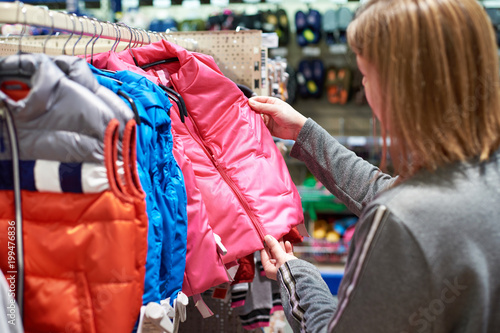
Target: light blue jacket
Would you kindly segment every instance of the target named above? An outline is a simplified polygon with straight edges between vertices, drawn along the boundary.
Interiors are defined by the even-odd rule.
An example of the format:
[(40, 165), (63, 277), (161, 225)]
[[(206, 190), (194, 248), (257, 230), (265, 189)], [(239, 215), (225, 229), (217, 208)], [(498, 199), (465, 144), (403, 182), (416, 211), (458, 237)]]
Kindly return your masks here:
[(147, 211), (149, 223), (148, 240), (148, 252), (146, 266), (145, 289), (142, 303), (157, 302), (170, 297), (172, 302), (181, 290), (185, 266), (187, 234), (187, 201), (184, 180), (180, 169), (172, 154), (173, 143), (169, 113), (171, 103), (160, 88), (141, 76), (128, 71), (121, 71), (114, 73), (101, 71), (91, 66), (92, 70), (101, 84), (116, 92), (121, 89), (133, 99), (137, 107), (141, 123), (137, 127), (137, 157), (139, 177), (146, 196)]

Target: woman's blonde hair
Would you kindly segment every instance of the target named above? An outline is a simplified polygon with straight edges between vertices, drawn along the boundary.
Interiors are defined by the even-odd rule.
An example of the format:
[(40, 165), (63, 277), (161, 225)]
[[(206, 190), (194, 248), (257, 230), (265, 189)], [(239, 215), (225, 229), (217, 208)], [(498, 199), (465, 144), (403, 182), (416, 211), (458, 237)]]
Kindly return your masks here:
[(389, 133), (391, 158), (397, 172), (404, 178), (423, 168), (433, 170), (445, 164), (479, 157), (481, 161), (485, 160), (500, 146), (500, 109), (498, 52), (492, 25), (486, 13), (477, 0), (372, 0), (362, 7), (348, 29), (348, 40), (351, 48), (377, 69), (382, 95), (382, 122)]

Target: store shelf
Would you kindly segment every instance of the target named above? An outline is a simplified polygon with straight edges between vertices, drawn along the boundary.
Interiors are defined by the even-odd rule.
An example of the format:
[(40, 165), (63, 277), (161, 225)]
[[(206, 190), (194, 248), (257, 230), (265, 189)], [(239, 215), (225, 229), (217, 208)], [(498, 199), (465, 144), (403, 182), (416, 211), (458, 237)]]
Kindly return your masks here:
[(321, 190), (313, 188), (302, 186), (297, 186), (297, 188), (301, 197), (302, 205), (304, 212), (308, 213), (311, 220), (313, 221), (317, 220), (318, 212), (326, 213), (325, 212), (331, 213), (344, 214), (349, 214), (350, 212), (347, 207), (326, 190)]

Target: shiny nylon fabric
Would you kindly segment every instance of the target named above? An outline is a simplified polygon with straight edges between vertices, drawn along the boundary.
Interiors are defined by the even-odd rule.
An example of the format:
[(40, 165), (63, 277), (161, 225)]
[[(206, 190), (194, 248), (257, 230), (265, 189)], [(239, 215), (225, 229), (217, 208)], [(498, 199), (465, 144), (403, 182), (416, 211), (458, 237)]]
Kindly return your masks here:
[[(100, 83), (115, 91), (122, 90), (135, 100), (136, 105), (140, 106), (139, 113), (141, 121), (137, 132), (139, 176), (142, 185), (146, 193), (149, 220), (148, 245), (148, 255), (146, 267), (145, 289), (142, 303), (159, 302), (169, 296), (173, 301), (181, 290), (185, 267), (186, 255), (186, 241), (187, 225), (186, 196), (182, 174), (172, 154), (172, 137), (170, 133), (170, 119), (167, 114), (171, 104), (163, 95), (163, 91), (155, 92), (147, 86), (152, 83), (140, 76), (130, 73), (118, 72), (114, 74), (103, 72), (91, 67)], [(121, 84), (102, 75), (112, 77), (122, 82)]]
[[(198, 185), (207, 209), (211, 226), (215, 233), (219, 234), (229, 253), (222, 258), (227, 263), (263, 248), (263, 236), (268, 233), (279, 239), (303, 221), (302, 207), (299, 195), (291, 179), (284, 161), (271, 136), (260, 116), (252, 111), (246, 98), (236, 85), (222, 74), (210, 56), (188, 51), (164, 40), (155, 43), (132, 50), (136, 61), (141, 65), (149, 64), (156, 61), (177, 57), (180, 61), (147, 68), (148, 77), (155, 78), (165, 84), (172, 84), (176, 90), (185, 100), (189, 115), (185, 124), (181, 123), (178, 113), (171, 113), (173, 130), (180, 136), (186, 149), (186, 153), (191, 161)], [(121, 66), (122, 61), (130, 66), (135, 63), (129, 51), (125, 51), (109, 57), (105, 62), (109, 69)], [(255, 225), (251, 220), (250, 215), (254, 216)], [(211, 155), (215, 160), (215, 164), (211, 159)]]
[[(213, 230), (209, 224), (207, 210), (200, 191), (196, 182), (196, 178), (189, 158), (186, 154), (184, 146), (180, 138), (172, 127), (173, 143), (173, 154), (182, 171), (186, 185), (187, 197), (188, 231), (187, 235), (186, 264), (183, 282), (183, 287), (182, 291), (188, 296), (190, 296), (201, 293), (212, 287), (228, 281), (226, 271), (221, 258), (217, 251)], [(150, 76), (140, 68), (133, 66), (121, 61), (116, 53), (112, 52), (100, 53), (94, 56), (94, 65), (99, 68), (106, 68), (112, 70), (118, 71), (126, 69), (145, 77), (153, 82), (158, 82), (154, 76)], [(172, 115), (179, 112), (175, 103), (172, 107), (170, 115)]]
[[(159, 131), (164, 139), (167, 138), (168, 145), (156, 145), (159, 169), (165, 171), (160, 173), (160, 182), (163, 189), (165, 183), (170, 182), (169, 187), (165, 193), (175, 190), (180, 193), (178, 201), (175, 228), (175, 237), (162, 248), (162, 273), (169, 275), (162, 293), (163, 299), (170, 297), (172, 301), (177, 297), (177, 292), (182, 290), (188, 296), (205, 291), (209, 288), (227, 281), (227, 275), (216, 249), (213, 234), (207, 223), (203, 224), (205, 213), (205, 208), (202, 201), (193, 203), (200, 195), (196, 193), (197, 185), (185, 186), (185, 184), (192, 184), (195, 180), (190, 164), (185, 163), (185, 153), (179, 139), (175, 140), (175, 134), (170, 126), (166, 128), (160, 123)], [(117, 71), (116, 78), (129, 84), (137, 92), (142, 91), (151, 94), (157, 98), (157, 107), (164, 105), (164, 110), (170, 110), (172, 105), (161, 88), (142, 76), (128, 71)], [(167, 256), (172, 256), (170, 265), (166, 260)], [(210, 263), (210, 272), (206, 271), (207, 263)], [(192, 200), (191, 205), (187, 205), (187, 198)], [(165, 155), (173, 158), (165, 159)], [(171, 167), (176, 162), (176, 168)], [(160, 202), (165, 200), (159, 197)], [(189, 190), (189, 196), (185, 192)]]
[[(131, 332), (139, 312), (143, 287), (146, 250), (147, 222), (144, 199), (140, 195), (132, 197), (120, 192), (117, 186), (115, 168), (118, 155), (117, 146), (119, 122), (113, 118), (114, 113), (98, 98), (85, 87), (70, 80), (44, 55), (21, 55), (23, 70), (31, 70), (31, 90), (27, 98), (15, 102), (0, 92), (0, 96), (12, 112), (17, 131), (20, 150), (28, 145), (31, 131), (36, 128), (48, 138), (54, 138), (54, 133), (65, 133), (55, 145), (46, 144), (34, 157), (82, 163), (94, 163), (105, 167), (109, 189), (98, 193), (61, 193), (22, 191), (24, 256), (25, 262), (24, 326), (26, 332)], [(0, 194), (0, 243), (8, 244), (8, 223), (15, 219), (13, 191), (4, 189)], [(0, 267), (5, 271), (10, 271), (7, 247), (0, 248)], [(28, 149), (20, 155), (28, 161), (34, 158)], [(9, 63), (0, 61), (0, 73)], [(91, 139), (97, 144), (82, 146)], [(9, 146), (5, 130), (2, 139)], [(61, 147), (63, 151), (52, 151)], [(20, 61), (16, 54), (14, 61)], [(78, 153), (85, 148), (85, 154)], [(82, 136), (90, 139), (82, 141)]]

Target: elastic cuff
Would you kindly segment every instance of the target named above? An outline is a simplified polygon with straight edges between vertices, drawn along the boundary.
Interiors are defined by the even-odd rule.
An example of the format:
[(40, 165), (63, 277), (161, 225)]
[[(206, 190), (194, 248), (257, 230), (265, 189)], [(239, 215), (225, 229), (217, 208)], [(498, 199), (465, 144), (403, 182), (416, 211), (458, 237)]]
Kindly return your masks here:
[(314, 126), (316, 124), (314, 120), (310, 118), (308, 118), (299, 133), (297, 137), (297, 139), (291, 150), (290, 155), (292, 157), (297, 158), (301, 155), (300, 151), (302, 146), (302, 142), (303, 142), (308, 138), (309, 134)]

